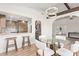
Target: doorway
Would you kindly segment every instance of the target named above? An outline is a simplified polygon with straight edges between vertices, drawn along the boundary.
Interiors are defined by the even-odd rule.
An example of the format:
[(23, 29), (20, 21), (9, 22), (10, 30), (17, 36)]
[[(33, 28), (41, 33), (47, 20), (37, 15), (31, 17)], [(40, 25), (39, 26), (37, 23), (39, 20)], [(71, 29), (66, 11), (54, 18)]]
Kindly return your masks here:
[(39, 36), (41, 35), (41, 21), (37, 20), (35, 22), (35, 39), (39, 40)]

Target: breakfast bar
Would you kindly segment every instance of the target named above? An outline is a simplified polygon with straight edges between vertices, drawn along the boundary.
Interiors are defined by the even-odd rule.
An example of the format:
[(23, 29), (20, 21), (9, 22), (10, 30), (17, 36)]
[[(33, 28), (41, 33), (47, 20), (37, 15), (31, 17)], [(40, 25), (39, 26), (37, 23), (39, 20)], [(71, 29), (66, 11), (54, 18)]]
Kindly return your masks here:
[[(22, 41), (24, 36), (26, 36), (28, 40), (28, 36), (30, 38), (32, 34), (33, 33), (1, 33), (0, 36), (0, 53), (7, 51), (6, 50), (6, 45), (7, 41), (6, 43), (6, 38), (9, 38), (16, 37), (17, 47), (17, 48), (21, 48), (22, 46)], [(13, 50), (15, 48), (13, 47), (8, 50)]]

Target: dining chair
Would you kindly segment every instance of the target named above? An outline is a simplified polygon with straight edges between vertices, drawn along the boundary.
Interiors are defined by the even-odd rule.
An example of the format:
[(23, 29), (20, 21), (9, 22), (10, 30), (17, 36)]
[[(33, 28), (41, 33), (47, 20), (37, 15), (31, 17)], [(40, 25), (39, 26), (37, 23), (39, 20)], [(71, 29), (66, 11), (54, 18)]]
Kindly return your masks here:
[(38, 55), (43, 56), (50, 56), (54, 54), (54, 51), (46, 46), (46, 43), (44, 43), (40, 41), (36, 40), (36, 43), (35, 43), (38, 49), (37, 52)]
[(62, 47), (63, 48), (61, 48), (56, 51), (59, 55), (64, 56), (73, 56), (73, 52), (67, 49)]
[(77, 52), (79, 51), (79, 42), (75, 41), (75, 43), (71, 45), (71, 51), (73, 52), (73, 56), (77, 56)]

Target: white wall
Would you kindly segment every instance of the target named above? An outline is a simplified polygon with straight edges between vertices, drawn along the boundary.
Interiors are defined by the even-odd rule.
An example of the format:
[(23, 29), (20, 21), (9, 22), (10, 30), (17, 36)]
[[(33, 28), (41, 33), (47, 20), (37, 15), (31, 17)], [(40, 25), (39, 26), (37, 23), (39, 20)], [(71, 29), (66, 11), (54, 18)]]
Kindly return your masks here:
[[(52, 38), (52, 21), (48, 19), (47, 20), (45, 15), (41, 15), (43, 14), (41, 12), (43, 11), (39, 11), (35, 9), (27, 7), (21, 6), (11, 5), (13, 4), (9, 5), (11, 4), (0, 4), (0, 11), (4, 11), (5, 12), (14, 14), (19, 15), (20, 15), (32, 18), (32, 33), (35, 34), (35, 22), (36, 20), (40, 20), (41, 22), (42, 27), (41, 25), (42, 29), (41, 27), (42, 31), (42, 35), (46, 35), (50, 37), (48, 38)], [(33, 37), (34, 37), (34, 36), (33, 35)]]
[[(41, 25), (42, 29), (42, 35), (46, 35), (49, 36), (50, 40), (52, 37), (52, 36), (54, 34), (54, 30), (52, 28), (52, 24), (54, 26), (53, 22), (54, 22), (55, 19), (54, 18), (52, 19), (46, 19), (46, 16), (44, 15), (42, 15), (41, 11), (39, 11), (35, 9), (27, 7), (14, 5), (10, 4), (12, 5), (8, 4), (0, 4), (0, 11), (4, 11), (5, 12), (14, 14), (19, 15), (20, 15), (32, 18), (32, 33), (35, 34), (35, 21), (37, 20), (41, 20), (42, 25), (41, 23), (42, 27)], [(59, 16), (57, 17), (63, 17), (71, 14), (72, 13), (68, 14), (67, 14)], [(76, 12), (75, 15), (78, 15), (79, 12)], [(53, 34), (52, 34), (52, 30), (53, 32)], [(74, 14), (73, 12), (72, 14)], [(34, 38), (34, 35), (33, 36)]]
[(44, 20), (44, 17), (41, 13), (41, 12), (35, 9), (27, 7), (14, 5), (10, 4), (12, 5), (8, 4), (0, 4), (0, 11), (1, 11), (14, 14), (24, 16), (31, 18), (32, 18), (32, 32), (34, 35), (35, 31), (35, 20)]
[(52, 39), (52, 22), (48, 20), (44, 20), (43, 22), (42, 20), (42, 35), (47, 35), (45, 36), (49, 37), (49, 39)]
[(59, 27), (62, 27), (62, 30), (64, 34), (68, 35), (68, 32), (79, 32), (79, 17), (75, 17), (71, 20), (70, 21), (69, 17), (64, 17), (66, 18), (57, 19), (54, 24), (54, 29), (55, 27), (54, 31), (55, 29), (55, 34), (59, 32)]
[[(59, 20), (59, 18), (65, 17), (70, 15), (75, 15), (79, 17), (79, 11), (75, 11), (76, 12), (68, 13), (68, 14), (60, 15), (61, 16), (54, 17), (50, 19), (45, 19), (45, 20), (42, 20), (42, 33), (43, 35), (47, 35), (49, 37), (49, 39), (51, 39), (54, 38), (55, 34), (56, 34), (56, 32), (59, 32), (55, 30), (58, 30), (58, 29), (56, 29), (56, 26), (55, 26), (55, 20), (57, 20), (58, 19)], [(73, 22), (76, 22), (72, 25), (72, 21), (69, 20), (67, 20), (68, 18), (64, 20), (63, 19), (61, 21), (56, 22), (56, 23), (58, 26), (63, 26), (63, 29), (64, 30), (63, 33), (67, 34), (68, 32), (73, 31), (72, 28), (70, 28), (71, 26), (67, 25), (69, 21), (69, 23), (71, 23), (72, 26), (73, 28), (73, 25), (74, 25), (74, 27), (75, 27), (76, 25), (74, 25), (77, 22), (77, 25), (79, 25), (76, 19), (75, 21), (73, 21)], [(74, 31), (76, 31), (76, 28), (74, 28)], [(69, 27), (69, 29), (67, 28), (67, 26)], [(78, 28), (77, 31), (78, 31)], [(65, 24), (66, 24), (66, 25)], [(71, 29), (71, 30), (70, 30)]]
[[(74, 31), (74, 32), (79, 31), (79, 28), (76, 25), (79, 25), (79, 23), (78, 22), (79, 20), (78, 20), (78, 17), (79, 17), (79, 11), (75, 11), (76, 12), (68, 13), (68, 14), (61, 15), (56, 17), (54, 17), (50, 19), (44, 19), (44, 20), (42, 20), (42, 33), (43, 35), (47, 35), (49, 37), (49, 39), (51, 39), (54, 38), (54, 36), (56, 34), (56, 32), (58, 32), (58, 29), (57, 30), (55, 25), (57, 24), (57, 26), (63, 26), (63, 33), (65, 33), (67, 36), (68, 32), (70, 32), (70, 31)], [(65, 17), (70, 15), (75, 15), (78, 16), (78, 17), (76, 17), (76, 20), (73, 20), (71, 21), (71, 20), (69, 20), (69, 18), (65, 18), (64, 20), (63, 19), (60, 19), (60, 21), (55, 22), (55, 20), (57, 20), (58, 19), (59, 20), (59, 18)], [(74, 27), (76, 27), (75, 29)], [(77, 27), (78, 29), (76, 29)], [(73, 22), (73, 25), (72, 25)], [(67, 28), (67, 27), (69, 27)], [(75, 19), (75, 18), (74, 18)], [(77, 23), (77, 24), (76, 24)], [(71, 25), (70, 25), (71, 24)], [(71, 27), (71, 28), (70, 28)], [(74, 29), (73, 29), (74, 28)]]
[(52, 37), (54, 33), (52, 33), (53, 30), (52, 25), (53, 27), (53, 23), (56, 18), (57, 17), (53, 17), (53, 18), (43, 20), (42, 23), (42, 35), (45, 35), (49, 38), (47, 39), (52, 39)]

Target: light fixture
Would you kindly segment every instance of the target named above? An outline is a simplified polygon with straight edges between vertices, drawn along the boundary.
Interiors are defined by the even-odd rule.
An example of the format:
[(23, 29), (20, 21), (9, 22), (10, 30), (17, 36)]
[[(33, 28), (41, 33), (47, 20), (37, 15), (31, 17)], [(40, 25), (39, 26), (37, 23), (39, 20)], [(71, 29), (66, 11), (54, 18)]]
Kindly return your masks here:
[(24, 19), (22, 22), (23, 23), (25, 23)]
[(74, 15), (69, 15), (69, 19), (71, 20), (75, 20), (73, 19), (78, 17)]
[(54, 18), (52, 17), (57, 16), (58, 8), (56, 7), (51, 7), (47, 9), (46, 8), (46, 12), (45, 10), (47, 17), (45, 18), (49, 19)]
[(47, 11), (45, 11), (47, 15), (54, 15), (58, 12), (58, 8), (56, 7), (51, 7), (47, 9), (45, 10)]
[(73, 15), (72, 15), (69, 16), (71, 21), (73, 19)]

